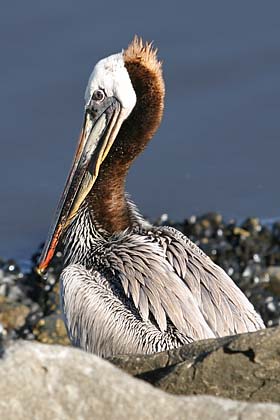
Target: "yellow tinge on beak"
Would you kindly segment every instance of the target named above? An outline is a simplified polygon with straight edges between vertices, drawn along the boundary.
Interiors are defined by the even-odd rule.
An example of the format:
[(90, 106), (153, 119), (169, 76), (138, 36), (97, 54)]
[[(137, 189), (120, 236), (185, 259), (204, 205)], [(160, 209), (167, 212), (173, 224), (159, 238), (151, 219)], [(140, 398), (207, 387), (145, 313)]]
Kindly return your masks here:
[(60, 200), (43, 250), (38, 265), (37, 272), (41, 275), (45, 272), (54, 255), (57, 246), (62, 233), (69, 225), (75, 216), (81, 205), (92, 188), (98, 176), (99, 170), (102, 163), (108, 154), (112, 145), (116, 138), (124, 119), (122, 115), (121, 105), (114, 97), (106, 98), (94, 113), (89, 109), (86, 110), (84, 122), (74, 159), (63, 193)]

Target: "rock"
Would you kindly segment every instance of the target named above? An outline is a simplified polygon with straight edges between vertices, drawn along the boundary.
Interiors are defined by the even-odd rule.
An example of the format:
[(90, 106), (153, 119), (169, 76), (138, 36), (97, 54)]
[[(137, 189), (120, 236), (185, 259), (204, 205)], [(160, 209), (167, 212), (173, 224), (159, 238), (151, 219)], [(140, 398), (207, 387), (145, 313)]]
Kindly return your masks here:
[(252, 218), (248, 218), (243, 222), (242, 227), (244, 229), (252, 233), (252, 234), (256, 234), (260, 232), (262, 230), (262, 226), (260, 221), (258, 218), (250, 217)]
[(139, 378), (144, 379), (165, 391), (175, 394), (193, 395), (202, 394), (207, 394), (240, 400), (269, 402), (280, 402), (280, 327), (249, 333), (215, 339), (199, 341), (171, 351), (144, 356), (116, 356), (109, 359), (112, 363)]
[(41, 319), (40, 319), (36, 325), (33, 329), (33, 334), (37, 341), (47, 344), (53, 344), (70, 345), (70, 341), (68, 337), (64, 322), (59, 314), (53, 314)]
[(270, 279), (269, 288), (270, 290), (278, 296), (280, 296), (280, 267), (278, 266), (269, 266), (266, 272), (267, 272)]
[(154, 388), (143, 381), (135, 379), (103, 360), (95, 356), (70, 347), (52, 346), (28, 342), (18, 341), (8, 347), (0, 363), (0, 417), (6, 420), (23, 420), (33, 418), (37, 420), (61, 419), (102, 420), (116, 419), (163, 420), (168, 419), (185, 420), (220, 420), (229, 419), (252, 420), (258, 418), (264, 418), (268, 420), (280, 419), (280, 406), (273, 404), (252, 404), (205, 396), (180, 397), (171, 395)]
[(0, 322), (5, 330), (8, 332), (19, 328), (23, 326), (28, 315), (30, 311), (28, 307), (20, 303), (11, 301), (3, 296), (0, 296)]

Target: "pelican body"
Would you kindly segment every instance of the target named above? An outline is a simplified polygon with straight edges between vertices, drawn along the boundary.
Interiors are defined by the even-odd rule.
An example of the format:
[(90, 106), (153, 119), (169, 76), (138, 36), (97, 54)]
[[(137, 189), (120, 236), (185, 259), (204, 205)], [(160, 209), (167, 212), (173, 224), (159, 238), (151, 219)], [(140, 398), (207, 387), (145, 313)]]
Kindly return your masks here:
[(64, 268), (60, 278), (61, 304), (67, 330), (73, 345), (105, 357), (117, 354), (138, 353), (147, 354), (174, 348), (193, 341), (256, 330), (264, 327), (263, 321), (245, 296), (223, 270), (212, 262), (199, 248), (180, 232), (170, 227), (155, 227), (145, 220), (125, 193), (125, 179), (130, 166), (152, 137), (161, 122), (164, 103), (164, 84), (161, 65), (151, 44), (143, 44), (141, 39), (135, 38), (126, 50), (106, 58), (97, 63), (90, 77), (85, 96), (85, 113), (82, 131), (71, 170), (41, 257), (38, 269), (41, 273), (46, 271), (60, 240), (64, 245)]

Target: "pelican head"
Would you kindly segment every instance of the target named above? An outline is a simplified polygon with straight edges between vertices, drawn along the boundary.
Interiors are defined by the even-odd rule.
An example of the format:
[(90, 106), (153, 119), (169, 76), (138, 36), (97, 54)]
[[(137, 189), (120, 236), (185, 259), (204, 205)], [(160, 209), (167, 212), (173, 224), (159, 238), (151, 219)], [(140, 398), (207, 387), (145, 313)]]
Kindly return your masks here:
[(99, 61), (95, 66), (89, 79), (85, 94), (85, 102), (86, 110), (90, 110), (94, 105), (98, 107), (107, 98), (114, 99), (120, 103), (121, 107), (122, 119), (126, 119), (129, 115), (134, 107), (136, 102), (136, 95), (134, 90), (127, 70), (125, 64), (123, 53), (119, 53), (110, 56)]
[[(164, 84), (161, 71), (161, 63), (157, 60), (156, 52), (150, 44), (143, 44), (142, 40), (136, 37), (126, 50), (103, 59), (96, 64), (89, 79), (85, 94), (85, 108), (84, 119), (80, 137), (70, 172), (39, 262), (38, 271), (41, 274), (46, 270), (54, 254), (61, 235), (74, 218), (83, 202), (94, 188), (102, 167), (107, 161), (107, 170), (110, 162), (114, 161), (114, 168), (122, 167), (125, 173), (136, 156), (141, 152), (156, 130), (160, 122), (163, 110)], [(133, 111), (137, 108), (138, 110), (133, 117)]]

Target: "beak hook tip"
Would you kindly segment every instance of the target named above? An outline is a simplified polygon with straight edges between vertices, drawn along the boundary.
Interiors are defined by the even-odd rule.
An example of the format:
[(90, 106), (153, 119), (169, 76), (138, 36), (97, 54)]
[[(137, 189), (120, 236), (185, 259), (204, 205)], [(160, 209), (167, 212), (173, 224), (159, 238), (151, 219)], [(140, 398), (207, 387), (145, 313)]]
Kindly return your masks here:
[(45, 273), (45, 269), (44, 268), (40, 268), (40, 265), (35, 267), (35, 272), (41, 277), (43, 277)]

